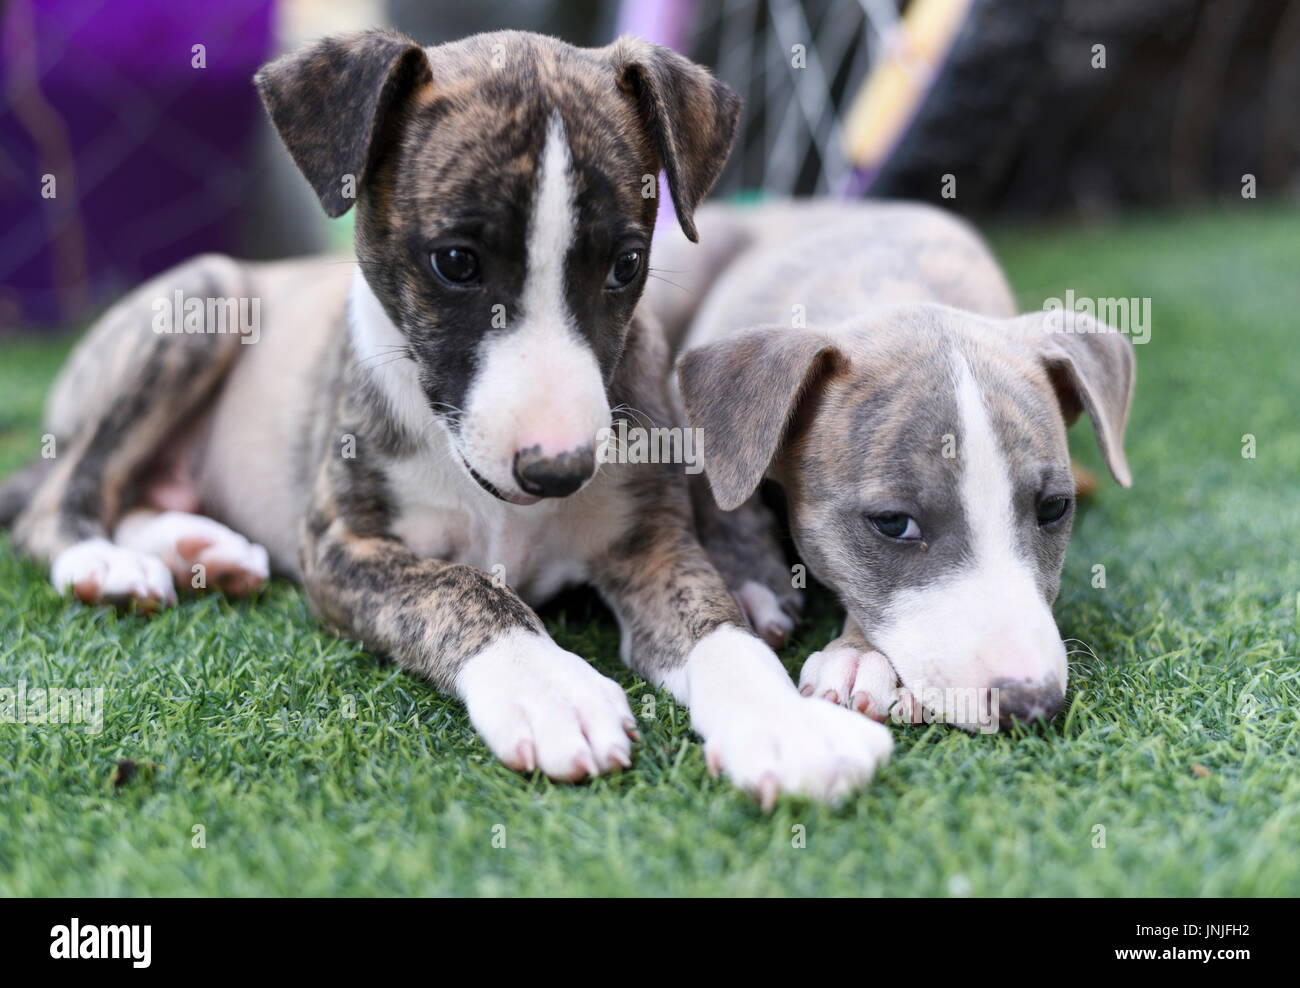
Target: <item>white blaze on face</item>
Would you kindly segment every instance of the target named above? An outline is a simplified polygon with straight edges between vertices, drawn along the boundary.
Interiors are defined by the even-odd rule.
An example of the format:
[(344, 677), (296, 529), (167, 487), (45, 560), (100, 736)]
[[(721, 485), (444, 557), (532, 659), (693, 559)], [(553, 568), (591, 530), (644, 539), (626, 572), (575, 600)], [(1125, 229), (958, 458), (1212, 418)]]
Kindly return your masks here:
[(1036, 684), (1056, 683), (1064, 691), (1067, 673), (1066, 652), (1030, 561), (1022, 556), (1016, 542), (1017, 523), (1013, 506), (1013, 487), (1006, 457), (991, 422), (983, 396), (966, 360), (954, 349), (951, 364), (961, 433), (958, 441), (959, 489), (972, 559), (959, 573), (917, 589), (897, 593), (885, 624), (872, 635), (873, 642), (889, 657), (905, 687), (987, 687), (1004, 680)]
[(480, 352), (479, 369), (465, 401), (462, 436), (467, 460), (486, 479), (501, 490), (518, 490), (511, 473), (515, 452), (537, 446), (544, 455), (556, 455), (594, 445), (597, 432), (610, 424), (610, 410), (599, 366), (590, 345), (580, 336), (566, 298), (565, 270), (578, 219), (574, 193), (571, 155), (561, 118), (557, 112), (551, 117), (539, 162), (527, 239), (527, 266), (518, 319), (508, 330), (491, 332)]

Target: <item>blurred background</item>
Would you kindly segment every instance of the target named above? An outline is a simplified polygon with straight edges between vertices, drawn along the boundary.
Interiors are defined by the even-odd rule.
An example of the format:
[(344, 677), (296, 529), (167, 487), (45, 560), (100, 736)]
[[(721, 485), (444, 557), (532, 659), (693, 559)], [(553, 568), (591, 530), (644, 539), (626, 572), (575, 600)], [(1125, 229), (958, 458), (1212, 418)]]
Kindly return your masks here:
[(1051, 215), (1087, 222), (1123, 210), (1211, 201), (1295, 199), (1300, 183), (1300, 0), (547, 0), (6, 0), (0, 14), (0, 333), (43, 333), (78, 324), (141, 280), (200, 251), (221, 251), (255, 259), (349, 247), (350, 217), (328, 222), (272, 133), (249, 80), (268, 57), (321, 35), (387, 23), (428, 45), (499, 27), (542, 31), (580, 45), (602, 45), (621, 33), (639, 34), (708, 64), (746, 98), (739, 140), (715, 194), (751, 197), (767, 195), (903, 196), (934, 201), (979, 219)]

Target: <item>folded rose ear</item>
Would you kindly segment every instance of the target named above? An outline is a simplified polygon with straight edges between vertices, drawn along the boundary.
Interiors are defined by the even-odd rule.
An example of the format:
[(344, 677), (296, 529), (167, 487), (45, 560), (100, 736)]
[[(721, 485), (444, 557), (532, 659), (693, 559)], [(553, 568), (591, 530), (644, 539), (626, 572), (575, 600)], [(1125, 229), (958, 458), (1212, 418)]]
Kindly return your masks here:
[(1038, 352), (1055, 390), (1067, 425), (1072, 425), (1085, 410), (1092, 423), (1095, 436), (1109, 471), (1122, 487), (1131, 487), (1132, 479), (1124, 448), (1124, 436), (1135, 387), (1136, 367), (1134, 348), (1128, 336), (1086, 314), (1060, 309), (1021, 317), (1017, 320)]
[(802, 401), (830, 371), (848, 360), (828, 337), (778, 326), (755, 328), (683, 354), (677, 365), (678, 380), (688, 426), (700, 430), (702, 462), (716, 502), (724, 511), (736, 508), (753, 494), (777, 457)]
[(290, 155), (317, 194), (327, 214), (334, 218), (347, 212), (390, 135), (394, 111), (420, 86), (431, 82), (428, 59), (418, 43), (393, 31), (370, 31), (325, 38), (266, 64), (254, 77), (259, 94)]
[(671, 50), (632, 38), (619, 38), (610, 48), (618, 85), (635, 100), (666, 175), (681, 229), (692, 242), (698, 240), (692, 213), (715, 182), (729, 154), (736, 133), (741, 101), (732, 89), (712, 76), (706, 69)]

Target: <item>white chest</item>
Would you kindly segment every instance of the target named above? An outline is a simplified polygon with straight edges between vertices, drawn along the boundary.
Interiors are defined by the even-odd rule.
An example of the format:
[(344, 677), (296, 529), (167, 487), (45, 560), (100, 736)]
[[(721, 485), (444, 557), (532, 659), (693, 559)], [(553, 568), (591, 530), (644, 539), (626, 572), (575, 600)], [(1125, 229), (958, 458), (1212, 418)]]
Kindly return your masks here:
[(394, 533), (417, 555), (475, 566), (518, 592), (529, 604), (539, 604), (567, 586), (585, 581), (587, 574), (586, 560), (606, 545), (615, 530), (616, 519), (601, 507), (607, 499), (598, 479), (592, 487), (570, 498), (519, 506), (499, 501), (484, 492), (451, 461), (452, 451), (431, 448), (428, 453), (400, 462), (389, 472), (390, 492), (396, 503)]

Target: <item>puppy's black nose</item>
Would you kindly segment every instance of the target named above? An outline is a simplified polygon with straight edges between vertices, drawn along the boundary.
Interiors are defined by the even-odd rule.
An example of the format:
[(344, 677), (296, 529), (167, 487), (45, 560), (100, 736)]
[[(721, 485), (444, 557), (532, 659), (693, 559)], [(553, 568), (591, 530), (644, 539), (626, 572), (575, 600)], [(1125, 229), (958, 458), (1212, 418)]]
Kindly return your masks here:
[(545, 456), (537, 446), (519, 451), (514, 458), (513, 474), (522, 491), (529, 495), (541, 497), (562, 497), (574, 493), (593, 474), (595, 467), (594, 447), (589, 446), (553, 456)]
[(1027, 725), (1036, 720), (1050, 721), (1059, 711), (1064, 701), (1064, 694), (1056, 682), (1034, 682), (1002, 680), (992, 684), (992, 688), (997, 690), (998, 715), (1001, 726), (1010, 728), (1013, 718), (1022, 725)]

